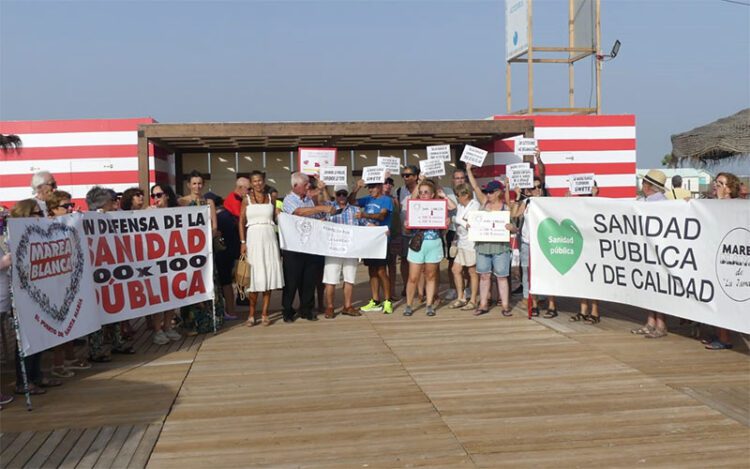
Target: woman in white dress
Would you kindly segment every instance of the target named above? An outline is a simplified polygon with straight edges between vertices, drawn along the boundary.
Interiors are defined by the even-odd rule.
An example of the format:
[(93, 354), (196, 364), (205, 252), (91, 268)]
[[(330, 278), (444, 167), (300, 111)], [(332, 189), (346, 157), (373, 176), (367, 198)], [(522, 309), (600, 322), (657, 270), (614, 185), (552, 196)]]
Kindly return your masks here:
[(284, 286), (281, 258), (276, 234), (274, 228), (276, 198), (267, 193), (264, 173), (255, 170), (250, 174), (251, 188), (243, 202), (240, 210), (239, 233), (241, 245), (241, 254), (245, 254), (247, 261), (250, 265), (250, 285), (247, 290), (250, 310), (247, 324), (252, 327), (255, 323), (255, 310), (259, 292), (263, 292), (262, 305), (262, 325), (267, 326), (271, 324), (268, 314), (271, 292)]

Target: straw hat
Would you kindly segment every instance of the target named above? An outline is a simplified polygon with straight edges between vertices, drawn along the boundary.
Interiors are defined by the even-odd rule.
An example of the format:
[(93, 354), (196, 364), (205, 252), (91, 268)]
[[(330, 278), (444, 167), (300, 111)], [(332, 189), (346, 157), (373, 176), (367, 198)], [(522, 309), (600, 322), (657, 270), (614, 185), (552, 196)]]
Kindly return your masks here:
[(665, 190), (665, 186), (666, 176), (662, 171), (658, 170), (652, 169), (644, 176), (643, 181), (647, 182), (652, 185), (663, 191)]

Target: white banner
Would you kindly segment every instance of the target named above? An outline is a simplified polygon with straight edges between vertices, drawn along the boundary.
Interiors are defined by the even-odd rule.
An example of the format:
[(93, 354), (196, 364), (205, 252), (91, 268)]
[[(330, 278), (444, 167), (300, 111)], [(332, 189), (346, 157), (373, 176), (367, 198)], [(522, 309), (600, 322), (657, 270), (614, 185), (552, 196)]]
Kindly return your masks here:
[(139, 317), (207, 300), (213, 299), (213, 264), (209, 206), (133, 211), (121, 211), (104, 213), (88, 212), (49, 219), (9, 219), (9, 245), (13, 258), (13, 296), (19, 320), (22, 349), (28, 355), (80, 337), (99, 329), (101, 325)]
[(427, 153), (427, 158), (431, 160), (436, 159), (443, 161), (451, 161), (451, 156), (450, 145), (435, 145), (426, 147)]
[(536, 294), (588, 298), (623, 303), (737, 331), (750, 333), (750, 221), (750, 204), (743, 200), (705, 200), (648, 202), (595, 198), (534, 198), (529, 210), (531, 249), (531, 291)]
[(437, 177), (446, 175), (445, 165), (444, 161), (440, 159), (430, 159), (426, 160), (419, 160), (420, 169), (420, 173), (426, 177)]
[(388, 227), (366, 227), (333, 223), (310, 218), (297, 216), (281, 213), (278, 218), (281, 249), (325, 256), (332, 256), (346, 258), (356, 258), (385, 259), (387, 252), (388, 234)]
[(20, 348), (26, 356), (48, 349), (98, 330), (101, 326), (92, 279), (92, 268), (85, 239), (82, 235), (82, 225), (83, 215), (78, 213), (53, 219), (15, 218), (8, 219), (9, 238), (8, 243), (12, 258), (12, 291), (21, 341)]
[(348, 168), (345, 166), (329, 166), (320, 168), (320, 180), (327, 185), (331, 186), (342, 185), (348, 185), (347, 178), (348, 172)]
[(400, 172), (401, 163), (401, 159), (397, 157), (377, 156), (377, 166), (384, 167), (392, 175), (398, 175)]
[(479, 148), (470, 145), (466, 145), (459, 160), (464, 162), (469, 163), (477, 167), (481, 167), (488, 153), (488, 152)]
[(306, 174), (314, 176), (318, 176), (321, 167), (331, 166), (335, 166), (337, 150), (336, 148), (303, 148), (298, 148), (299, 164), (299, 171)]
[(470, 241), (477, 242), (487, 241), (492, 242), (509, 242), (510, 233), (506, 227), (510, 220), (510, 212), (505, 210), (503, 211), (485, 211), (475, 210), (467, 214), (468, 234)]

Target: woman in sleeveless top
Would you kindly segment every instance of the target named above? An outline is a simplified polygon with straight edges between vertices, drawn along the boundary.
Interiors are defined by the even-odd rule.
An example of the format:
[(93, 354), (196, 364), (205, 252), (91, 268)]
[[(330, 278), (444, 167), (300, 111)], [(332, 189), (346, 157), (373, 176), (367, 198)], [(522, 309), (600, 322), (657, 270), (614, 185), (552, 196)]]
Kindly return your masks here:
[(247, 289), (250, 309), (247, 325), (252, 327), (255, 323), (255, 310), (259, 292), (263, 293), (262, 306), (262, 323), (265, 327), (271, 324), (268, 314), (271, 294), (271, 290), (279, 289), (284, 286), (282, 266), (277, 237), (274, 229), (275, 225), (275, 198), (266, 192), (265, 174), (254, 170), (250, 175), (251, 189), (242, 204), (240, 211), (239, 231), (241, 246), (241, 254), (246, 254), (247, 261), (250, 265), (250, 285)]
[[(510, 272), (511, 251), (509, 242), (475, 242), (475, 248), (477, 256), (476, 271), (480, 278), (480, 304), (474, 314), (478, 316), (488, 312), (491, 282), (493, 273), (497, 279), (498, 292), (501, 299), (503, 316), (512, 316), (509, 304), (510, 296), (508, 276)], [(480, 188), (472, 172), (472, 165), (467, 163), (467, 174), (483, 211), (508, 211), (510, 204), (508, 193), (505, 192), (505, 200), (503, 200), (504, 186), (498, 181), (492, 180), (482, 188)], [(505, 228), (513, 234), (517, 231), (513, 223), (507, 223)]]
[(210, 208), (210, 212), (212, 227), (212, 234), (214, 237), (218, 235), (216, 209), (212, 200), (208, 200), (203, 196), (202, 191), (204, 184), (204, 179), (201, 173), (195, 170), (190, 173), (188, 182), (190, 193), (187, 195), (179, 198), (178, 202), (180, 206), (193, 206), (208, 205)]

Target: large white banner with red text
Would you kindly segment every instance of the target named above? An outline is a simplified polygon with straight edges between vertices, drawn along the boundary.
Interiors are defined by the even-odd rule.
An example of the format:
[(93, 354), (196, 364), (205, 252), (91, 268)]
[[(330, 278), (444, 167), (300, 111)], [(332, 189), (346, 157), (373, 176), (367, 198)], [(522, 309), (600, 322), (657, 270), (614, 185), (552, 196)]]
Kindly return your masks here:
[(646, 202), (600, 198), (532, 198), (529, 210), (531, 257), (531, 293), (559, 296), (580, 297), (622, 303), (750, 334), (750, 204), (743, 200), (706, 200)]
[(9, 245), (13, 258), (12, 291), (20, 328), (22, 349), (28, 355), (80, 337), (98, 329), (103, 325), (177, 308), (213, 298), (211, 234), (209, 208), (203, 206), (101, 213), (91, 212), (79, 213), (51, 219), (9, 219)]

